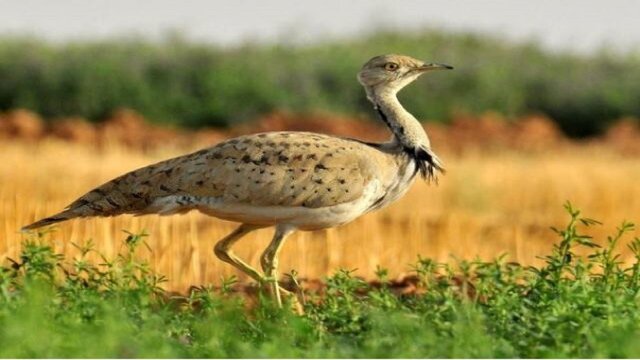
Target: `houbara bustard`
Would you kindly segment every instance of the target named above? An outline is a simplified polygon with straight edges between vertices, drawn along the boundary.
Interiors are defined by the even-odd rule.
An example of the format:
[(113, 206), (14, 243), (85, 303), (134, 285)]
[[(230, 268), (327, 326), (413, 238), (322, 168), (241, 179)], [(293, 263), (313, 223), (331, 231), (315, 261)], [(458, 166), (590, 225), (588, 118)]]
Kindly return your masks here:
[[(269, 283), (278, 304), (282, 304), (281, 295), (288, 292), (278, 286), (278, 254), (287, 236), (297, 230), (318, 230), (347, 223), (368, 212), (384, 207), (404, 195), (419, 173), (427, 181), (437, 180), (437, 172), (444, 172), (442, 164), (431, 148), (429, 139), (420, 123), (402, 107), (396, 96), (398, 91), (428, 71), (453, 68), (447, 65), (428, 63), (406, 56), (392, 54), (374, 57), (366, 63), (358, 74), (358, 78), (374, 108), (392, 133), (391, 139), (383, 143), (370, 143), (359, 140), (306, 132), (271, 132), (242, 136), (227, 140), (209, 148), (134, 170), (93, 189), (69, 205), (64, 211), (24, 227), (28, 230), (79, 217), (156, 214), (165, 215), (187, 212), (196, 209), (208, 215), (241, 223), (238, 228), (218, 242), (214, 248), (215, 255), (261, 283)], [(231, 252), (231, 246), (250, 231), (275, 225), (275, 235), (261, 257), (262, 274)]]

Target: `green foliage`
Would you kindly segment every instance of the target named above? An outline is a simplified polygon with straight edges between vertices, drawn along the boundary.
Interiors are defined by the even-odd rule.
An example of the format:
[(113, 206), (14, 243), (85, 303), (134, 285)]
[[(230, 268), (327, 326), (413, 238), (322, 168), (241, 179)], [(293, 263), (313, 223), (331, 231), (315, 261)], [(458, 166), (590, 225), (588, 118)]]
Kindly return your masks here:
[(136, 254), (145, 242), (146, 234), (128, 234), (121, 254), (109, 261), (96, 253), (91, 242), (77, 246), (80, 255), (69, 261), (54, 253), (46, 234), (25, 240), (21, 257), (0, 269), (0, 357), (373, 357), (638, 357), (640, 353), (637, 337), (640, 333), (640, 238), (633, 239), (628, 246), (635, 259), (625, 264), (616, 249), (626, 233), (634, 229), (632, 224), (624, 222), (615, 234), (599, 244), (581, 232), (581, 228), (598, 225), (597, 221), (584, 217), (567, 202), (570, 219), (565, 229), (554, 229), (560, 239), (541, 267), (527, 267), (505, 261), (504, 255), (491, 262), (460, 261), (453, 265), (420, 258), (414, 266), (419, 292), (402, 295), (395, 294), (385, 269), (377, 268), (378, 282), (371, 284), (353, 276), (351, 271), (342, 270), (327, 279), (324, 294), (306, 294), (305, 315), (299, 316), (287, 308), (279, 309), (264, 295), (255, 307), (246, 308), (243, 297), (231, 294), (235, 279), (225, 280), (219, 291), (209, 286), (195, 287), (183, 296), (170, 295), (158, 288), (163, 279), (152, 271), (147, 263), (137, 259)]
[(429, 81), (419, 81), (400, 96), (407, 107), (421, 119), (447, 120), (454, 113), (479, 113), (489, 110), (499, 111), (509, 116), (535, 112), (545, 113), (555, 119), (568, 134), (576, 136), (591, 135), (603, 130), (611, 120), (627, 115), (640, 117), (640, 62), (637, 55), (613, 55), (606, 52), (588, 56), (546, 52), (534, 43), (515, 44), (497, 37), (424, 30), (411, 33), (379, 32), (356, 39), (335, 41), (303, 46), (249, 44), (234, 48), (223, 48), (187, 42), (177, 36), (158, 43), (136, 39), (117, 39), (98, 42), (51, 44), (28, 38), (0, 38), (0, 110), (22, 107), (34, 110), (49, 118), (77, 115), (97, 121), (117, 107), (132, 107), (154, 121), (193, 127), (210, 125), (225, 126), (254, 117), (277, 108), (301, 112), (319, 110), (374, 117), (360, 87), (354, 75), (368, 58), (383, 53), (404, 53), (428, 60), (450, 63), (456, 67), (455, 71), (430, 75)]

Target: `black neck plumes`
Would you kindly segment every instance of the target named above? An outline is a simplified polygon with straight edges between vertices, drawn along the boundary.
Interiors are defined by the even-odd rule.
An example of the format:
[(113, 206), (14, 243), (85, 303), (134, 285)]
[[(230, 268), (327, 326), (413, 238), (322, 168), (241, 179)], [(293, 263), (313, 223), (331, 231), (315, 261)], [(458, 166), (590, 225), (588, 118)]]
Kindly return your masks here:
[(402, 151), (414, 162), (416, 167), (415, 172), (419, 171), (422, 178), (428, 181), (432, 181), (437, 182), (437, 171), (444, 173), (444, 170), (438, 157), (432, 152), (430, 148), (413, 144), (407, 141), (405, 137), (405, 129), (397, 122), (391, 119), (384, 111), (380, 105), (376, 104), (375, 108), (380, 116), (382, 120), (393, 134), (396, 140), (402, 148)]

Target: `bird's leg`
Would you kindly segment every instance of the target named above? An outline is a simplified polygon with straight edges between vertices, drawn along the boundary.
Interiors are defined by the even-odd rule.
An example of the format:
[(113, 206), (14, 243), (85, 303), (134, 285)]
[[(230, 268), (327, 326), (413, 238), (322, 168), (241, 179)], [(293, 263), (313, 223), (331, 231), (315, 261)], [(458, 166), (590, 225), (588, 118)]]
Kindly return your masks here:
[(264, 276), (255, 269), (239, 258), (230, 250), (230, 247), (242, 237), (252, 231), (264, 227), (262, 226), (246, 224), (242, 224), (236, 229), (217, 243), (214, 248), (214, 253), (219, 259), (232, 265), (261, 284), (264, 280)]
[[(262, 284), (268, 279), (258, 271), (237, 257), (230, 249), (231, 246), (246, 234), (254, 230), (264, 227), (255, 225), (243, 224), (235, 230), (217, 243), (214, 248), (214, 252), (218, 258), (225, 262), (229, 263), (261, 284)], [(294, 306), (294, 310), (301, 315), (303, 312), (302, 308), (294, 294), (291, 293), (285, 289), (279, 289), (279, 292), (275, 292), (280, 299), (279, 293), (283, 292), (289, 295), (293, 296)], [(282, 241), (284, 237), (289, 233), (283, 235)], [(273, 240), (270, 246), (273, 245)], [(263, 253), (263, 259), (265, 256)]]
[(271, 242), (262, 254), (261, 261), (262, 268), (265, 274), (265, 279), (271, 282), (273, 295), (275, 296), (278, 306), (282, 307), (281, 291), (288, 293), (290, 293), (284, 289), (280, 289), (278, 281), (278, 274), (277, 270), (278, 264), (278, 255), (284, 243), (285, 238), (295, 230), (294, 228), (289, 226), (277, 225), (274, 236)]

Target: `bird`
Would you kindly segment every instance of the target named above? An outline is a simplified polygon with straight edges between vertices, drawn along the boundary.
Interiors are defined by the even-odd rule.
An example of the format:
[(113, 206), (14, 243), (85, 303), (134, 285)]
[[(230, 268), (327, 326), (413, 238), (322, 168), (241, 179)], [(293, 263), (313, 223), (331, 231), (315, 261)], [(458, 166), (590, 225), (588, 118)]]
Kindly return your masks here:
[[(379, 143), (309, 132), (278, 131), (239, 136), (195, 152), (166, 160), (132, 171), (107, 182), (84, 194), (60, 212), (23, 227), (23, 232), (75, 218), (115, 216), (122, 214), (144, 215), (149, 214), (169, 215), (197, 210), (207, 215), (239, 223), (238, 227), (215, 244), (214, 252), (217, 257), (262, 284), (267, 284), (278, 305), (282, 307), (282, 296), (292, 294), (278, 284), (278, 256), (286, 239), (296, 231), (311, 231), (329, 228), (348, 223), (366, 213), (382, 208), (403, 196), (419, 176), (428, 182), (437, 182), (438, 175), (445, 173), (443, 163), (432, 149), (429, 138), (418, 120), (403, 107), (396, 96), (399, 91), (425, 73), (435, 70), (454, 69), (449, 65), (422, 61), (405, 55), (388, 54), (373, 57), (363, 65), (357, 77), (374, 109), (391, 133), (389, 141)], [(275, 227), (273, 238), (260, 257), (261, 272), (234, 254), (231, 247), (249, 232), (268, 227)]]

